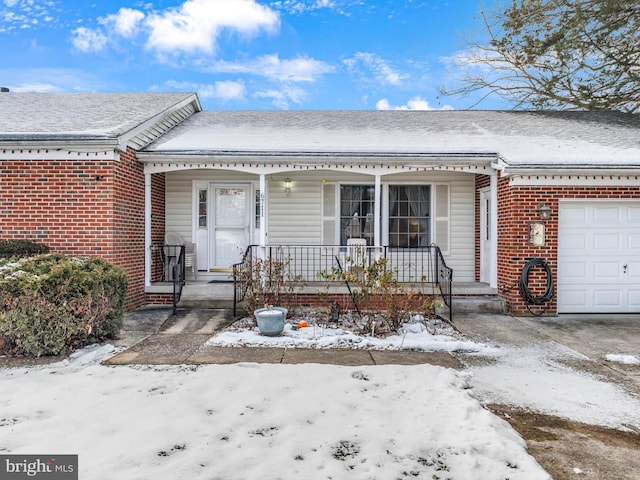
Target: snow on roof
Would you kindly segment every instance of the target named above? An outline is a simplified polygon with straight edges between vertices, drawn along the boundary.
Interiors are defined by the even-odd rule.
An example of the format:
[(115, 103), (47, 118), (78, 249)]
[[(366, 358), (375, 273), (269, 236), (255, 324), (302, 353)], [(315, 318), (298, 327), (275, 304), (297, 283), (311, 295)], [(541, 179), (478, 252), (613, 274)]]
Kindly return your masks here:
[(114, 139), (134, 129), (154, 117), (191, 98), (197, 103), (197, 97), (192, 93), (0, 93), (0, 141), (38, 141), (71, 139), (78, 140)]
[(463, 111), (205, 111), (197, 113), (147, 147), (145, 151), (152, 154), (247, 154), (265, 152), (285, 155), (299, 153), (428, 154), (445, 156), (471, 154), (495, 154), (511, 165), (640, 165), (640, 117), (616, 112), (502, 111)]

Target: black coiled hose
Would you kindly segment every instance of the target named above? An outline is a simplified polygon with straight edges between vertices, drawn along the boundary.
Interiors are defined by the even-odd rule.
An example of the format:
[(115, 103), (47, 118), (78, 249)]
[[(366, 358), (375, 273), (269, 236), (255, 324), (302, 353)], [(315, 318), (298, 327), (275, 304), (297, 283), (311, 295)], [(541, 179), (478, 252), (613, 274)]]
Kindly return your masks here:
[[(529, 260), (524, 266), (522, 270), (519, 282), (519, 291), (522, 298), (530, 305), (542, 305), (554, 299), (554, 284), (551, 269), (544, 259), (535, 257)], [(546, 290), (542, 295), (534, 296), (528, 288), (530, 270), (540, 265), (545, 270), (546, 276)]]

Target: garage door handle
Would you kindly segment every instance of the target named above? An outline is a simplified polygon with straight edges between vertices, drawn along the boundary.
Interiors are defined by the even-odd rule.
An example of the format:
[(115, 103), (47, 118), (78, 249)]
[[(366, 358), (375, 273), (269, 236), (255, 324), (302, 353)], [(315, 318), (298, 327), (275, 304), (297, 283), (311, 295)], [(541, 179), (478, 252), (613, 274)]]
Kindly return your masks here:
[(627, 264), (623, 266), (623, 273), (625, 274), (627, 273), (628, 265), (629, 264)]

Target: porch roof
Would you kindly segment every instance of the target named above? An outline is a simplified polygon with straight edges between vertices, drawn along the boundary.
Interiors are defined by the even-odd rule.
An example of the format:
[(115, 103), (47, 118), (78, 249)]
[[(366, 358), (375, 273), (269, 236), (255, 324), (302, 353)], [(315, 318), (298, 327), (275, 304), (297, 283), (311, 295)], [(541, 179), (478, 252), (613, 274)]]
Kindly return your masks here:
[(335, 156), (404, 156), (454, 158), (472, 162), (474, 158), (500, 157), (502, 169), (517, 168), (632, 168), (640, 167), (640, 117), (616, 112), (500, 111), (476, 111), (204, 111), (195, 114), (143, 150), (141, 158), (156, 159), (182, 157), (200, 158), (204, 157), (271, 156), (292, 157)]

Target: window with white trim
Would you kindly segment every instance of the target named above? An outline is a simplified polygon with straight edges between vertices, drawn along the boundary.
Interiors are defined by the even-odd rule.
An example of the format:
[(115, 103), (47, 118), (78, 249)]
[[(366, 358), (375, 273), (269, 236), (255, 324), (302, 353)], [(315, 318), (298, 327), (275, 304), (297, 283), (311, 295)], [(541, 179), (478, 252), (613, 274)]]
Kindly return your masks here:
[(429, 246), (431, 242), (431, 185), (389, 185), (389, 246), (397, 248), (412, 248)]
[(340, 185), (340, 245), (346, 245), (349, 238), (362, 238), (366, 239), (368, 245), (373, 245), (374, 235), (374, 209), (375, 189), (374, 185)]
[(207, 217), (208, 199), (208, 189), (198, 189), (198, 228), (206, 228), (208, 221)]
[[(450, 252), (450, 186), (446, 183), (434, 183), (432, 184), (408, 185), (400, 184), (384, 184), (381, 214), (382, 244), (395, 248), (414, 248), (428, 246), (435, 242), (446, 256)], [(330, 245), (336, 241), (345, 246), (348, 238), (365, 238), (368, 245), (374, 245), (374, 227), (375, 187), (371, 184), (335, 184), (325, 183), (323, 191), (323, 244)]]

